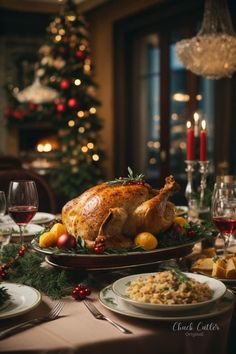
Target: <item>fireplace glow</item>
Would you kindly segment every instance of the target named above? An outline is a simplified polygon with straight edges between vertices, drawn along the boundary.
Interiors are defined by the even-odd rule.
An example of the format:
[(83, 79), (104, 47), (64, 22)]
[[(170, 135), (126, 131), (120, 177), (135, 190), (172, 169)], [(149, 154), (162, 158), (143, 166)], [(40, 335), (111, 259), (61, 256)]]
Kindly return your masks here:
[(49, 137), (47, 138), (42, 139), (37, 143), (36, 148), (36, 150), (40, 153), (47, 153), (53, 151), (58, 150), (58, 141), (53, 137)]
[(37, 147), (37, 151), (40, 152), (48, 152), (52, 151), (52, 145), (49, 143), (45, 143), (47, 144), (38, 144)]

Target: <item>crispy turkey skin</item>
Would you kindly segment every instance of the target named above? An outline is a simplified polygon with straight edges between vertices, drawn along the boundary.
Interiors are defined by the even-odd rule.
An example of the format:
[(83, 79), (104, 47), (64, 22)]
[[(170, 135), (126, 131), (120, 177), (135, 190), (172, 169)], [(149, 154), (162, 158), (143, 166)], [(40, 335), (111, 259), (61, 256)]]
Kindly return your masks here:
[(172, 176), (167, 177), (165, 186), (159, 190), (154, 189), (148, 184), (141, 185), (137, 184), (125, 185), (117, 185), (113, 186), (106, 183), (90, 188), (78, 197), (68, 202), (62, 209), (62, 220), (66, 227), (68, 232), (76, 237), (80, 236), (84, 239), (88, 247), (92, 247), (101, 240), (105, 240), (106, 247), (130, 247), (133, 243), (132, 239), (139, 232), (146, 231), (155, 234), (166, 229), (172, 225), (175, 215), (173, 203), (168, 202), (168, 198), (179, 189), (178, 185)]

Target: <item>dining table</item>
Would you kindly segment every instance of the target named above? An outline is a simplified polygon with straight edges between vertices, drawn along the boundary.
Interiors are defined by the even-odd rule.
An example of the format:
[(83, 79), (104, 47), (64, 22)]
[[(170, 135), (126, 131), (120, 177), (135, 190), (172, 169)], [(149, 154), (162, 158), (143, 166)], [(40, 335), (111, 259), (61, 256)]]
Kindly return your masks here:
[[(124, 354), (134, 352), (138, 354), (154, 354), (158, 353), (165, 354), (171, 354), (175, 353), (188, 354), (192, 353), (219, 354), (235, 353), (235, 341), (236, 317), (233, 302), (217, 315), (203, 319), (199, 318), (195, 319), (189, 314), (187, 321), (182, 317), (167, 321), (155, 319), (136, 318), (113, 312), (108, 308), (104, 307), (99, 300), (99, 294), (102, 288), (111, 282), (115, 272), (103, 271), (101, 276), (98, 271), (89, 275), (95, 280), (89, 300), (106, 316), (128, 329), (131, 333), (125, 335), (106, 321), (95, 319), (82, 301), (74, 300), (70, 295), (64, 298), (64, 306), (58, 318), (23, 330), (0, 341), (0, 353), (39, 353), (92, 354), (97, 353), (106, 354)], [(39, 305), (34, 309), (25, 314), (15, 317), (1, 320), (0, 331), (22, 322), (47, 314), (57, 300), (51, 300), (48, 296), (42, 295), (42, 299)], [(116, 273), (116, 277), (121, 275)]]
[[(132, 353), (141, 354), (196, 354), (232, 354), (236, 352), (236, 343), (235, 339), (236, 325), (235, 293), (228, 288), (225, 300), (218, 310), (206, 309), (202, 317), (193, 310), (185, 314), (171, 315), (169, 319), (163, 319), (161, 315), (154, 314), (148, 310), (146, 314), (137, 315), (131, 304), (130, 313), (121, 308), (118, 302), (117, 310), (112, 304), (113, 299), (108, 296), (112, 290), (111, 285), (116, 280), (128, 275), (148, 272), (155, 272), (159, 270), (160, 262), (140, 266), (105, 269), (87, 270), (91, 293), (88, 298), (100, 312), (128, 330), (129, 334), (124, 334), (105, 320), (96, 319), (87, 308), (83, 300), (76, 300), (70, 295), (63, 297), (64, 307), (56, 319), (28, 327), (0, 340), (0, 353), (36, 353), (40, 354), (49, 353), (78, 354), (128, 354)], [(41, 300), (36, 307), (25, 313), (8, 318), (0, 318), (0, 333), (4, 330), (23, 322), (46, 315), (57, 301), (42, 293)], [(50, 268), (54, 266), (44, 261), (42, 266)], [(103, 294), (108, 293), (107, 298)]]

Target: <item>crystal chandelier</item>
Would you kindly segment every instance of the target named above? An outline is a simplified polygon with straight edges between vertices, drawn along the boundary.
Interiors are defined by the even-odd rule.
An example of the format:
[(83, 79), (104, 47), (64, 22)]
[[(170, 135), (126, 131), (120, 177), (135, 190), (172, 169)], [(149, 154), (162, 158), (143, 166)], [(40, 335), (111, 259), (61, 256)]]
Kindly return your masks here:
[(202, 75), (210, 79), (219, 79), (223, 77), (231, 77), (236, 70), (236, 37), (233, 28), (226, 0), (206, 0), (203, 21), (201, 28), (195, 37), (188, 39), (182, 40), (176, 44), (176, 52), (179, 59), (187, 69), (198, 75)]
[(59, 93), (56, 90), (41, 84), (39, 80), (39, 78), (36, 78), (32, 85), (29, 86), (19, 92), (15, 95), (18, 101), (21, 102), (31, 102), (37, 104), (48, 103), (53, 101), (57, 98), (59, 97)]

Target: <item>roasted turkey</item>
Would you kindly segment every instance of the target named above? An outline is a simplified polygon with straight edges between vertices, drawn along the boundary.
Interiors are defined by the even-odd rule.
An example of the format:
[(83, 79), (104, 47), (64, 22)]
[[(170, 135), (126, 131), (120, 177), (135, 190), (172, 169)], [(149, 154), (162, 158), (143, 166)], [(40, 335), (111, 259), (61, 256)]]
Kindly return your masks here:
[(91, 188), (78, 197), (68, 202), (62, 209), (62, 220), (66, 227), (68, 232), (77, 237), (79, 236), (85, 240), (87, 247), (93, 247), (101, 242), (105, 243), (105, 247), (128, 247), (132, 245), (134, 236), (139, 232), (146, 231), (155, 234), (168, 228), (173, 222), (175, 215), (174, 205), (167, 199), (180, 188), (172, 176), (167, 177), (165, 186), (159, 190), (153, 189), (149, 184), (111, 185), (108, 183), (104, 183)]

